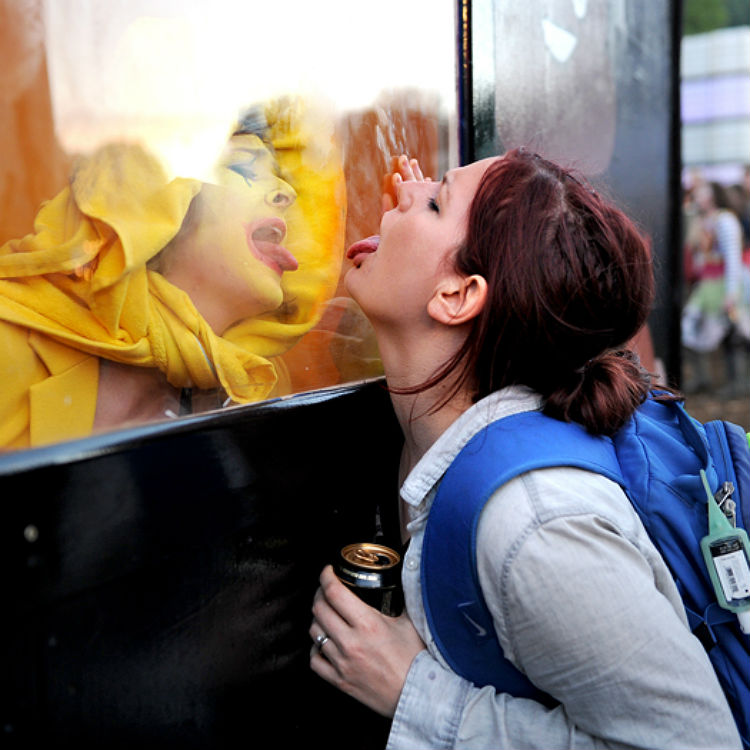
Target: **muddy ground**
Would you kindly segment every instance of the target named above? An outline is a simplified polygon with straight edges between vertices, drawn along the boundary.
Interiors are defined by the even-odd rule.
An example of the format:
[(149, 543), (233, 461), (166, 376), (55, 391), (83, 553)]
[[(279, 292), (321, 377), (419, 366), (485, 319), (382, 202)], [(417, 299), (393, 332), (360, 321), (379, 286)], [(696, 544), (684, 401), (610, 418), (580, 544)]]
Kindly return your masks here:
[(717, 418), (726, 419), (741, 425), (746, 431), (750, 431), (750, 397), (745, 397), (729, 399), (724, 399), (708, 393), (687, 394), (685, 405), (691, 415), (703, 422)]
[[(750, 352), (740, 367), (739, 388), (741, 394), (731, 398), (721, 395), (722, 390), (726, 385), (726, 381), (722, 359), (718, 354), (711, 357), (711, 363), (710, 372), (712, 381), (710, 388), (695, 393), (687, 392), (685, 404), (688, 411), (695, 417), (701, 421), (720, 418), (729, 420), (741, 425), (746, 431), (750, 431)], [(692, 375), (688, 364), (683, 367), (683, 384), (689, 383)]]

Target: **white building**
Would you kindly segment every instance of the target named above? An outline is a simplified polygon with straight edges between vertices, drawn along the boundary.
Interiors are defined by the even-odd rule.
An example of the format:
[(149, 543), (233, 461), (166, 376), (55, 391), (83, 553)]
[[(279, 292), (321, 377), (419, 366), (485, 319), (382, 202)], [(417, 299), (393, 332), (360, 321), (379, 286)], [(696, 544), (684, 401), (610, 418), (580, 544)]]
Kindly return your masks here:
[(682, 39), (681, 56), (682, 159), (686, 177), (694, 170), (699, 169), (707, 178), (726, 184), (740, 182), (744, 166), (750, 164), (750, 26), (743, 26), (686, 36)]

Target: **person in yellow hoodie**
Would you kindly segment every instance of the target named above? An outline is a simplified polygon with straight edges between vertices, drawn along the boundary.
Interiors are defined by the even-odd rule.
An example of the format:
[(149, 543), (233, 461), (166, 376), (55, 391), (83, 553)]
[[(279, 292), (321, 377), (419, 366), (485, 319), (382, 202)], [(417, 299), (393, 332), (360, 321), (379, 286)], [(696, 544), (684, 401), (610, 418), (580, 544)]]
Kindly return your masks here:
[(137, 144), (110, 143), (79, 162), (67, 187), (40, 208), (31, 235), (4, 243), (0, 253), (0, 448), (25, 448), (84, 436), (98, 430), (231, 403), (249, 403), (287, 392), (290, 380), (280, 357), (318, 321), (337, 284), (343, 251), (346, 204), (343, 171), (330, 122), (298, 100), (282, 100), (248, 111), (234, 129), (210, 183), (188, 178), (168, 180), (158, 161)]

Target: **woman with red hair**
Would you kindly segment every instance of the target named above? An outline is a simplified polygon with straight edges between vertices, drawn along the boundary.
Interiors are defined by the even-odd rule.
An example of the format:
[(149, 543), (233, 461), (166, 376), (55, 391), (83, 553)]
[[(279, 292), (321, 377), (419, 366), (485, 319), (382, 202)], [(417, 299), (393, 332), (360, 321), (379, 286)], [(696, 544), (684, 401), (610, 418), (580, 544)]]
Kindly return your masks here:
[(691, 633), (674, 580), (621, 487), (601, 475), (570, 466), (525, 472), (494, 491), (480, 518), (476, 550), (479, 581), (504, 655), (537, 691), (536, 697), (522, 697), (468, 681), (451, 670), (436, 643), (424, 611), (420, 574), (424, 531), (439, 481), (463, 446), (484, 427), (505, 416), (531, 410), (581, 424), (593, 435), (613, 435), (645, 399), (652, 382), (627, 344), (643, 326), (655, 295), (650, 247), (630, 220), (570, 173), (531, 152), (516, 150), (448, 172), (441, 182), (424, 181), (418, 164), (403, 157), (393, 179), (394, 207), (383, 214), (379, 235), (352, 245), (346, 286), (374, 325), (393, 405), (405, 436), (400, 469), (400, 516), (406, 549), (402, 577), (407, 614), (392, 619), (365, 605), (326, 567), (313, 606), (311, 667), (320, 676), (392, 720), (388, 748), (610, 747), (671, 748), (741, 747), (733, 718), (703, 646)]

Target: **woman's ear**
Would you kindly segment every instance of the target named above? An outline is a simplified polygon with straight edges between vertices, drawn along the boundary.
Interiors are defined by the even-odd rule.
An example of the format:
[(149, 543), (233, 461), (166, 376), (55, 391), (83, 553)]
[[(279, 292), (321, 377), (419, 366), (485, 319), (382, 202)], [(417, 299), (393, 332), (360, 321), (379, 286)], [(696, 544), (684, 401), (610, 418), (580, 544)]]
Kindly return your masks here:
[(443, 279), (436, 289), (427, 306), (428, 314), (435, 320), (446, 325), (460, 325), (469, 321), (478, 315), (482, 310), (485, 304), (487, 296), (487, 281), (480, 275), (463, 276), (455, 274), (449, 278)]

